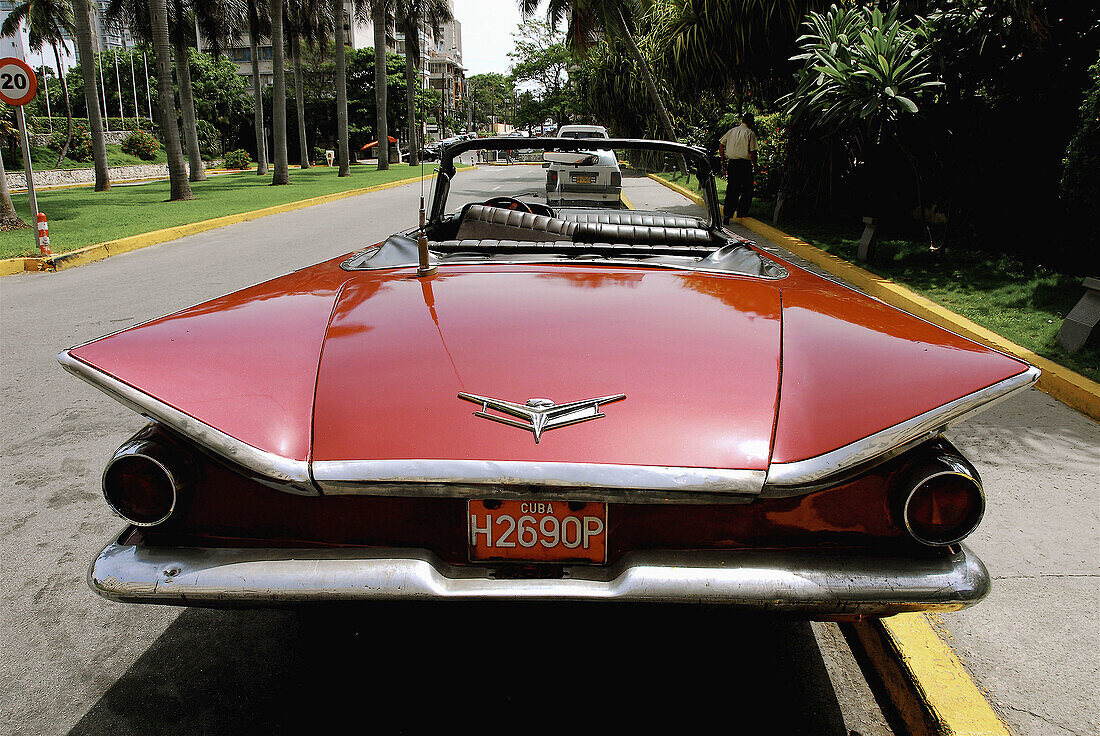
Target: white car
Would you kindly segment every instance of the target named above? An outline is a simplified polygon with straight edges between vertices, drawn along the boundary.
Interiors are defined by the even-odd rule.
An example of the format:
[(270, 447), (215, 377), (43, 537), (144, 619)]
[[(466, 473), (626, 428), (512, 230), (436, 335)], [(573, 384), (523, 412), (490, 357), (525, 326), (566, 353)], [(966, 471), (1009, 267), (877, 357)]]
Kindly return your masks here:
[[(607, 149), (570, 152), (549, 151), (544, 154), (544, 166), (546, 170), (546, 196), (548, 205), (554, 206), (599, 203), (603, 206), (621, 203), (622, 175), (615, 153)], [(604, 127), (593, 125), (566, 125), (559, 128), (555, 137), (586, 139), (608, 139), (608, 133)]]

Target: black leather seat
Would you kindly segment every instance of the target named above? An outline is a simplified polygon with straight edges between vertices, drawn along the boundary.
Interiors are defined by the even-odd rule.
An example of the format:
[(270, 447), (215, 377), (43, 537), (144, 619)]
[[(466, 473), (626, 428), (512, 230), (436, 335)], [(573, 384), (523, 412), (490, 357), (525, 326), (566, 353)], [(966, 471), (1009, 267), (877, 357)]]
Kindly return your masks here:
[(493, 239), (498, 240), (548, 241), (567, 240), (571, 237), (576, 227), (576, 223), (557, 218), (533, 214), (528, 212), (478, 204), (468, 205), (464, 212), (457, 234), (458, 239), (465, 240)]
[(650, 227), (687, 228), (706, 228), (705, 221), (699, 217), (661, 213), (633, 211), (612, 211), (608, 212), (575, 212), (562, 216), (567, 220), (581, 224), (588, 223), (642, 226)]
[(643, 245), (656, 245), (706, 247), (712, 245), (711, 235), (707, 230), (695, 227), (676, 227), (618, 224), (590, 223), (577, 223), (573, 235), (573, 240), (577, 242), (598, 242), (627, 243)]
[[(558, 242), (569, 239), (577, 243), (608, 243), (675, 247), (705, 248), (715, 246), (710, 233), (700, 225), (701, 221), (695, 217), (644, 213), (596, 213), (580, 217), (586, 221), (575, 221), (474, 203), (465, 209), (456, 235), (458, 240), (474, 241), (478, 240), (540, 242)], [(606, 219), (619, 219), (620, 223), (602, 222)]]

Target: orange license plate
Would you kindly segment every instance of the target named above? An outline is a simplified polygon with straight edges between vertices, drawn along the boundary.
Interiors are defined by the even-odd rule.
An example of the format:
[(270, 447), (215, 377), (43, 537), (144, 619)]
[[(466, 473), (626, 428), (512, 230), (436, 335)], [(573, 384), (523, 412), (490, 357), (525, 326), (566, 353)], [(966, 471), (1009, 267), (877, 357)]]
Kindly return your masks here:
[(468, 538), (471, 561), (505, 560), (531, 562), (582, 562), (605, 563), (607, 547), (607, 508), (606, 503), (554, 501), (476, 501), (468, 501)]
[(584, 175), (572, 174), (572, 182), (579, 184), (594, 184), (596, 181), (596, 175)]

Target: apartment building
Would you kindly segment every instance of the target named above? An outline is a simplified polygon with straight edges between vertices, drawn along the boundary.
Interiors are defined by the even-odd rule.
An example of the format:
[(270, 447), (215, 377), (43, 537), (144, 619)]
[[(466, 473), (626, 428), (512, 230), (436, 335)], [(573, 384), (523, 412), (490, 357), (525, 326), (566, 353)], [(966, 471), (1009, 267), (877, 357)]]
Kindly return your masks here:
[(429, 86), (441, 92), (444, 115), (452, 119), (465, 118), (464, 112), (466, 108), (467, 86), (465, 75), (465, 69), (462, 65), (462, 40), (461, 23), (456, 20), (446, 24), (441, 28), (441, 32), (435, 39), (435, 46), (429, 60)]

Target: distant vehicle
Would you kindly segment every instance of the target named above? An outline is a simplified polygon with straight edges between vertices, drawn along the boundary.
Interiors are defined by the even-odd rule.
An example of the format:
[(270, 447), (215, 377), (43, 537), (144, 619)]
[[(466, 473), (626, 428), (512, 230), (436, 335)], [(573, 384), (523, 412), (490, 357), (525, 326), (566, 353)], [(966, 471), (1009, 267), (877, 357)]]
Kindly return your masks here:
[(620, 206), (622, 187), (621, 171), (614, 152), (609, 150), (596, 151), (549, 151), (544, 154), (544, 160), (547, 164), (546, 179), (546, 192), (547, 204), (551, 206), (578, 205)]
[(558, 128), (555, 137), (580, 139), (591, 138), (609, 138), (608, 132), (603, 126), (593, 125), (565, 125)]
[[(576, 152), (560, 152), (548, 151), (543, 155), (546, 169), (546, 196), (548, 205), (587, 204), (598, 203), (603, 206), (619, 206), (622, 190), (622, 175), (615, 153), (610, 150), (592, 150)], [(555, 137), (580, 139), (597, 138), (608, 139), (606, 128), (594, 125), (566, 125), (559, 128)]]
[(439, 141), (427, 143), (420, 151), (420, 157), (426, 160), (438, 160), (443, 147), (467, 140), (463, 135), (457, 135)]

